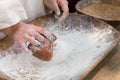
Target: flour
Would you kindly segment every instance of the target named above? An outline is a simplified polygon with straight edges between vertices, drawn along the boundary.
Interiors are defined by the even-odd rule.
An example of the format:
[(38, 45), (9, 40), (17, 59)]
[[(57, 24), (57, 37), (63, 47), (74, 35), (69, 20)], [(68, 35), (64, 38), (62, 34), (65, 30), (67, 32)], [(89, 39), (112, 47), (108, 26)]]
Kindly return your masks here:
[(6, 35), (2, 32), (0, 32), (0, 39), (2, 39), (6, 37)]
[[(15, 42), (10, 48), (5, 51), (1, 52), (0, 53), (1, 54), (5, 54), (3, 56), (1, 55), (0, 58), (0, 71), (7, 75), (16, 80), (72, 80), (79, 80), (79, 76), (80, 78), (85, 71), (86, 73), (87, 68), (93, 63), (93, 59), (97, 58), (97, 59), (102, 57), (104, 55), (104, 51), (106, 51), (114, 41), (114, 36), (111, 30), (111, 28), (101, 29), (96, 29), (96, 31), (92, 30), (94, 31), (91, 30), (91, 34), (86, 28), (86, 30), (78, 31), (76, 30), (71, 26), (71, 28), (69, 28), (70, 24), (69, 26), (58, 24), (60, 26), (54, 25), (54, 23), (52, 23), (45, 26), (49, 26), (49, 30), (56, 34), (57, 38), (57, 39), (54, 44), (53, 55), (52, 59), (49, 61), (44, 61), (37, 58), (32, 55), (31, 51), (27, 52), (24, 52), (19, 45)], [(72, 30), (70, 29), (73, 28)]]
[[(85, 34), (78, 32), (74, 33), (70, 33), (65, 35), (61, 35), (58, 33), (54, 33), (57, 35), (58, 39), (55, 43), (53, 55), (53, 57), (51, 61), (47, 62), (40, 60), (33, 56), (29, 54), (24, 52), (18, 45), (17, 43), (16, 43), (6, 51), (5, 52), (5, 57), (1, 57), (0, 62), (0, 67), (1, 71), (13, 78), (17, 80), (31, 80), (29, 79), (38, 80), (69, 80), (70, 76), (76, 75), (77, 71), (81, 66), (82, 65), (77, 62), (81, 63), (81, 60), (84, 61), (84, 57), (81, 56), (87, 55), (85, 59), (89, 60), (90, 58), (90, 56), (86, 54), (96, 55), (91, 52), (101, 52), (105, 48), (106, 48), (109, 44), (104, 41), (99, 41), (98, 43), (98, 40), (93, 41), (88, 38), (91, 34)], [(102, 46), (102, 50), (99, 51), (99, 49), (91, 49), (91, 47), (95, 48), (98, 44)], [(92, 37), (93, 40), (97, 38), (93, 37)], [(95, 33), (94, 35), (96, 35)], [(89, 48), (88, 46), (89, 44)], [(29, 53), (31, 53), (30, 51)]]

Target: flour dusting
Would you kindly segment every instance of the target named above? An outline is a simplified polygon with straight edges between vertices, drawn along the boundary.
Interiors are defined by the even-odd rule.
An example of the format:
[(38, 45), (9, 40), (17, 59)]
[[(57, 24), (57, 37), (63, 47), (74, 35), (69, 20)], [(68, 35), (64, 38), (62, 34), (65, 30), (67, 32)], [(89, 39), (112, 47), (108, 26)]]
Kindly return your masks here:
[[(53, 55), (52, 59), (49, 61), (45, 61), (41, 60), (36, 57), (32, 55), (31, 51), (27, 52), (24, 52), (21, 48), (16, 42), (8, 49), (6, 51), (0, 52), (0, 71), (7, 75), (16, 80), (79, 80), (79, 76), (80, 78), (85, 71), (86, 73), (87, 68), (90, 67), (93, 62), (93, 59), (97, 58), (97, 59), (101, 58), (104, 54), (104, 51), (106, 51), (114, 41), (114, 36), (111, 30), (111, 28), (99, 29), (94, 30), (90, 32), (86, 29), (87, 30), (78, 31), (73, 28), (71, 31), (70, 28), (67, 28), (71, 25), (65, 26), (67, 27), (62, 28), (63, 25), (61, 27), (62, 29), (61, 30), (59, 29), (61, 28), (52, 24), (50, 25), (46, 25), (50, 27), (49, 30), (53, 32), (57, 37), (57, 39), (54, 44)], [(62, 31), (61, 31), (63, 28), (64, 30)]]

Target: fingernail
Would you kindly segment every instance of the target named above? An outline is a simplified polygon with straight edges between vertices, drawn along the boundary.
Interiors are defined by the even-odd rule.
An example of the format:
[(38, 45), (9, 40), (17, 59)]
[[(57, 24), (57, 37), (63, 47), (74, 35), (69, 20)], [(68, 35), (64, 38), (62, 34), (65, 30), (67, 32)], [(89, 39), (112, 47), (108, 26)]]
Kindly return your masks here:
[(49, 38), (50, 41), (53, 41), (54, 39), (53, 35), (52, 37), (51, 35)]
[(58, 16), (62, 13), (59, 11), (54, 12), (57, 14), (55, 15), (59, 15)]
[(39, 47), (43, 45), (39, 42), (34, 46)]
[(26, 47), (28, 47), (30, 43), (31, 42), (25, 42)]

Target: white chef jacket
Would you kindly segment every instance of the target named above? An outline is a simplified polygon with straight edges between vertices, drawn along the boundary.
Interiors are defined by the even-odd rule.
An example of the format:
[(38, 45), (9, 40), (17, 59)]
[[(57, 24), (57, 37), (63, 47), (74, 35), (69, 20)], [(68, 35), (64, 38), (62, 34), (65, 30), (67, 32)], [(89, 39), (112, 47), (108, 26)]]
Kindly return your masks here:
[(44, 1), (42, 0), (0, 0), (0, 29), (8, 28), (9, 27), (17, 23), (22, 20), (26, 20), (29, 21), (34, 20), (34, 19), (44, 15), (46, 14), (46, 8), (44, 4)]

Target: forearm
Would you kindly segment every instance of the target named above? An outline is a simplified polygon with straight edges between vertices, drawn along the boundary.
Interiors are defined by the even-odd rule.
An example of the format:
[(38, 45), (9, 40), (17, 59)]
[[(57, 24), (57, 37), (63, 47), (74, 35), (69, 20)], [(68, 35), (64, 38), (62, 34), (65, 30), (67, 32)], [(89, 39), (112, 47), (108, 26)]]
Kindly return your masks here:
[(14, 34), (16, 30), (20, 27), (21, 23), (24, 23), (20, 21), (21, 22), (19, 22), (16, 24), (4, 29), (1, 29), (0, 32), (4, 32), (5, 34), (9, 36), (13, 34), (13, 32)]

